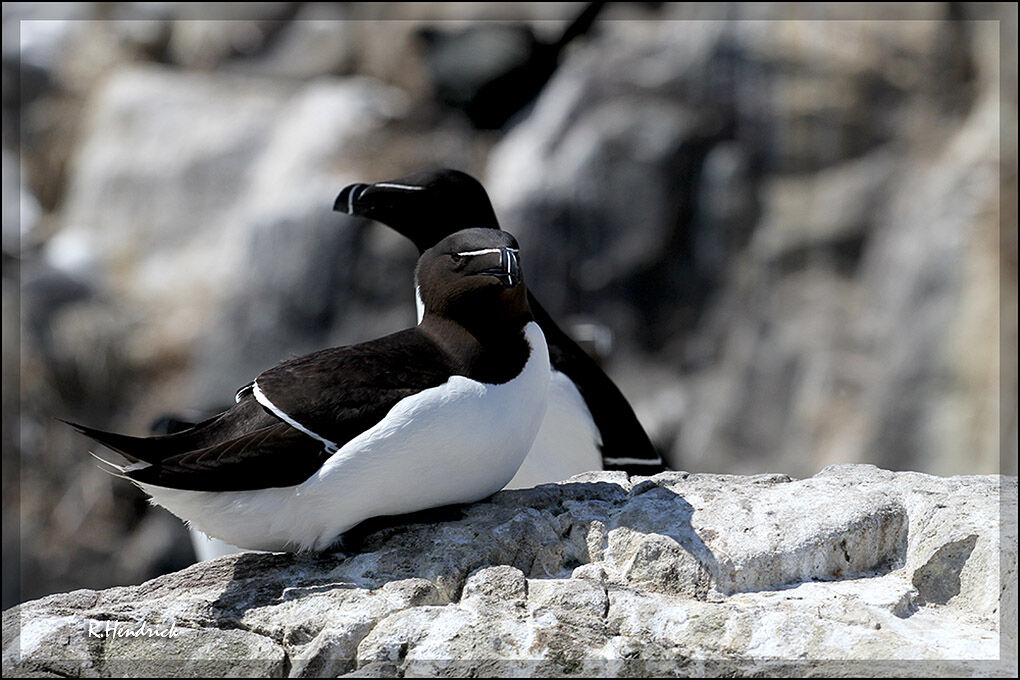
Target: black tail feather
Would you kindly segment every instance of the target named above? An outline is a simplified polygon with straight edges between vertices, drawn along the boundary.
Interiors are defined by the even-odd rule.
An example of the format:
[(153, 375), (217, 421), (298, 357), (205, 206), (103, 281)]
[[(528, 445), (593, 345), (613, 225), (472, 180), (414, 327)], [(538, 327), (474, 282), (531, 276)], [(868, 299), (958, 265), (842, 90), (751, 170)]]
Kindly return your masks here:
[(145, 438), (135, 437), (108, 432), (88, 427), (62, 419), (57, 419), (70, 426), (80, 433), (96, 441), (133, 462), (137, 462), (145, 459), (143, 451), (146, 442)]
[(132, 462), (143, 461), (155, 465), (170, 457), (206, 448), (230, 441), (256, 430), (281, 422), (278, 418), (268, 413), (249, 395), (230, 409), (183, 430), (168, 434), (144, 437), (138, 437), (103, 431), (60, 419), (78, 431), (123, 456)]
[(202, 433), (196, 433), (193, 428), (173, 435), (141, 437), (127, 435), (99, 430), (61, 419), (59, 419), (79, 432), (121, 455), (133, 463), (140, 461), (156, 465), (166, 457), (183, 453), (198, 447), (195, 440)]

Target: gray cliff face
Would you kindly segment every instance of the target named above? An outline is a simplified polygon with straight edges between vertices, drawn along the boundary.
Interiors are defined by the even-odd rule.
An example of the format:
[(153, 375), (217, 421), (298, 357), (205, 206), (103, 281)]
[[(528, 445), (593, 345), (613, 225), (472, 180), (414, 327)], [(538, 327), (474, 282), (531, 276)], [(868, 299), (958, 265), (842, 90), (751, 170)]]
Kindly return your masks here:
[[(22, 604), (4, 613), (3, 673), (73, 676), (144, 675), (269, 675), (274, 676), (524, 674), (777, 674), (806, 671), (842, 675), (1016, 673), (1016, 478), (998, 476), (942, 477), (843, 464), (801, 481), (782, 475), (733, 476), (673, 472), (629, 480), (621, 473), (588, 473), (561, 484), (496, 494), (489, 501), (465, 507), (460, 520), (386, 528), (367, 536), (358, 553), (347, 555), (240, 554), (200, 564), (135, 586), (60, 594)], [(90, 630), (137, 630), (142, 621), (153, 630), (174, 630), (173, 638), (89, 635)]]

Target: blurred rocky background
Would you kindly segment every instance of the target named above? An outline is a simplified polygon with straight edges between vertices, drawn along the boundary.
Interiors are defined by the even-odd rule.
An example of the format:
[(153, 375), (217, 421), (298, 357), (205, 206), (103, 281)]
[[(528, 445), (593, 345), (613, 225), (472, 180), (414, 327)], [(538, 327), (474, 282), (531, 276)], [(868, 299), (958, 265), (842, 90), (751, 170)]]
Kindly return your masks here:
[(94, 466), (87, 442), (54, 417), (142, 435), (164, 414), (196, 419), (230, 404), (235, 388), (279, 360), (325, 346), (366, 340), (413, 324), (413, 246), (381, 226), (330, 211), (335, 194), (347, 183), (388, 179), (430, 166), (452, 166), (474, 174), (488, 187), (502, 225), (521, 240), (528, 284), (565, 326), (597, 349), (671, 467), (691, 471), (812, 475), (830, 463), (866, 463), (938, 474), (1016, 473), (1017, 112), (1016, 6), (935, 3), (875, 5), (697, 4), (213, 3), (3, 4), (3, 607), (56, 591), (134, 583), (189, 564), (194, 555), (182, 524)]

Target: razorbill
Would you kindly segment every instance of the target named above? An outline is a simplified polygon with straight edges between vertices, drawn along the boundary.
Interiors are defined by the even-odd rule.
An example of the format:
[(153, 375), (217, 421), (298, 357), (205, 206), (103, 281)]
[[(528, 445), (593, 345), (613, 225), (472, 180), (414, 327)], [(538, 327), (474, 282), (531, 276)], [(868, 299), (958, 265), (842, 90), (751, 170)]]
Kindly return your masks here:
[(517, 242), (510, 234), (489, 229), (467, 229), (448, 236), (421, 254), (415, 276), (425, 307), (423, 320), (415, 327), (362, 344), (322, 350), (277, 364), (237, 391), (234, 407), (181, 433), (151, 437), (131, 437), (72, 424), (76, 429), (124, 456), (131, 463), (116, 470), (148, 493), (152, 500), (206, 534), (241, 548), (281, 551), (320, 550), (330, 546), (340, 534), (368, 518), (406, 513), (449, 504), (475, 502), (503, 488), (512, 479), (531, 448), (545, 412), (550, 372), (548, 348), (542, 330), (534, 320), (521, 274)]
[[(557, 325), (529, 291), (530, 307), (548, 342), (552, 367), (548, 410), (532, 451), (509, 486), (517, 488), (562, 480), (574, 474), (593, 469), (622, 470), (632, 474), (650, 475), (666, 469), (626, 399), (608, 375)], [(452, 169), (439, 169), (419, 172), (402, 178), (372, 184), (358, 183), (343, 188), (334, 203), (334, 210), (375, 220), (392, 228), (412, 241), (421, 253), (451, 233), (467, 227), (501, 229), (485, 188), (468, 174)], [(419, 295), (419, 319), (422, 313)]]

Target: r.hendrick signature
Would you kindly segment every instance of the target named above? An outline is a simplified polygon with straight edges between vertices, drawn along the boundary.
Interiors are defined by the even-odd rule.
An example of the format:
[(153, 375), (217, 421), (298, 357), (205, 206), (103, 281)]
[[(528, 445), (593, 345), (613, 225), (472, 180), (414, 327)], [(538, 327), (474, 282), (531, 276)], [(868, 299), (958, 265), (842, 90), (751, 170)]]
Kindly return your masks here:
[(102, 638), (147, 637), (173, 638), (182, 634), (176, 628), (175, 621), (171, 620), (169, 626), (162, 625), (156, 626), (148, 624), (143, 621), (139, 624), (132, 624), (119, 621), (88, 621), (88, 636)]

